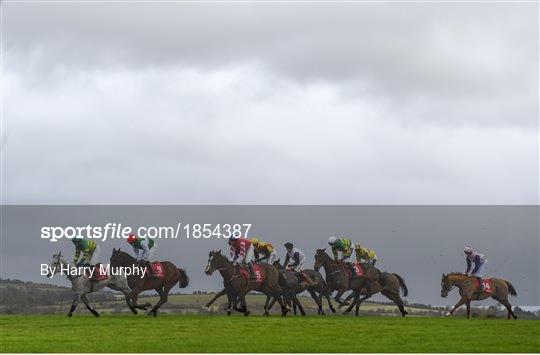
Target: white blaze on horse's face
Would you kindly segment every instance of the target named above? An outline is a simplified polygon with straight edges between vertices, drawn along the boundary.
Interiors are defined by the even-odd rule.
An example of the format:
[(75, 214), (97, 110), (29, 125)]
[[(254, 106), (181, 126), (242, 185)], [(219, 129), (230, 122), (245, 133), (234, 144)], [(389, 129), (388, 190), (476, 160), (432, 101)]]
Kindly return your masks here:
[(209, 255), (209, 257), (207, 265), (205, 271), (206, 274), (210, 275), (212, 272), (212, 261), (214, 257), (214, 253), (211, 252)]

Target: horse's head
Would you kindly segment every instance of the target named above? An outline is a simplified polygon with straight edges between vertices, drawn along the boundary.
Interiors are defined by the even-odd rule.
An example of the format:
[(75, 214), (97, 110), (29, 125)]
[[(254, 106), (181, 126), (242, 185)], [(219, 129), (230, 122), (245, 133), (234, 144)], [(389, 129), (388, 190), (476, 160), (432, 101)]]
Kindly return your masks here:
[(119, 249), (113, 248), (113, 251), (110, 260), (110, 265), (114, 267), (121, 266), (129, 266), (127, 265), (132, 264), (137, 260), (125, 252), (121, 251), (120, 247)]
[(316, 252), (315, 257), (315, 261), (314, 268), (317, 272), (325, 263), (325, 261), (328, 256), (326, 253), (325, 249), (317, 249)]
[(221, 254), (221, 250), (215, 251), (213, 250), (209, 252), (209, 256), (206, 268), (205, 269), (205, 273), (208, 275), (212, 275), (214, 271), (215, 271), (221, 268), (221, 261), (224, 257)]
[(274, 261), (272, 265), (278, 270), (283, 269), (283, 267), (280, 263), (280, 259), (279, 258), (275, 260)]
[(449, 275), (443, 273), (442, 275), (441, 286), (441, 297), (446, 298), (453, 287), (452, 283), (450, 282)]
[(60, 251), (58, 254), (54, 254), (52, 258), (52, 260), (49, 264), (49, 267), (46, 276), (50, 278), (55, 274), (61, 272), (62, 265), (64, 265), (67, 263), (63, 257), (62, 256)]

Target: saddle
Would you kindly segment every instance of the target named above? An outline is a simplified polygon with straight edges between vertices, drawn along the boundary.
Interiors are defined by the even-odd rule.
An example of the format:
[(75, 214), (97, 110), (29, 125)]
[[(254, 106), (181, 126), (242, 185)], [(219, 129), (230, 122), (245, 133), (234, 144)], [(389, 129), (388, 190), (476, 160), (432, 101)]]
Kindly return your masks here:
[(346, 264), (342, 262), (341, 266), (345, 271), (347, 274), (349, 279), (355, 278), (356, 277), (360, 277), (364, 275), (364, 269), (362, 265), (360, 263), (356, 262), (352, 264), (352, 270)]
[(156, 278), (164, 278), (165, 274), (165, 271), (163, 265), (159, 262), (152, 262), (151, 264), (150, 262), (151, 269), (150, 271), (152, 276)]
[(253, 269), (254, 279), (250, 279), (250, 274), (248, 268), (250, 266), (239, 266), (238, 269), (241, 275), (249, 282), (258, 283), (262, 283), (264, 280), (265, 276), (264, 272), (261, 268), (257, 263), (253, 263)]
[(105, 270), (101, 268), (101, 264), (99, 263), (95, 265), (93, 265), (93, 275), (91, 276), (90, 270), (86, 269), (85, 270), (85, 276), (89, 278), (91, 281), (95, 281), (97, 282), (105, 280), (107, 280), (109, 276), (107, 274)]
[[(493, 292), (492, 283), (491, 279), (482, 279), (483, 292), (489, 294)], [(480, 287), (478, 279), (475, 276), (474, 282), (475, 286), (479, 289)]]

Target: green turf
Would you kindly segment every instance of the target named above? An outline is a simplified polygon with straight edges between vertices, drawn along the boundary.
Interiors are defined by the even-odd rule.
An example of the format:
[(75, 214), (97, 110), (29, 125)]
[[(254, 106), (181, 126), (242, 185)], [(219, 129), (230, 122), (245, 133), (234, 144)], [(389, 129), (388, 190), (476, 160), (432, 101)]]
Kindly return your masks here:
[(120, 352), (303, 352), (517, 352), (540, 353), (540, 321), (528, 320), (509, 321), (502, 319), (428, 318), (420, 317), (399, 318), (389, 317), (361, 317), (345, 316), (325, 317), (315, 316), (283, 318), (275, 315), (270, 317), (252, 316), (246, 319), (242, 316), (163, 315), (153, 318), (142, 315), (104, 315), (99, 318), (77, 314), (72, 319), (62, 315), (0, 316), (1, 352), (53, 352), (57, 353)]

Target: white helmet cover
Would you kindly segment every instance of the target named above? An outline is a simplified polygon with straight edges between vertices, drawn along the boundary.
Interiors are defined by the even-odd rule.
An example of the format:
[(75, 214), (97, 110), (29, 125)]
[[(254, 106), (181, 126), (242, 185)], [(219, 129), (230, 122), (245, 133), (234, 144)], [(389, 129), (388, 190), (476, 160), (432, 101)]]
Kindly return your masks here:
[(334, 244), (336, 242), (337, 238), (334, 236), (330, 236), (328, 239), (328, 243), (330, 244)]
[(471, 253), (473, 252), (473, 248), (471, 246), (467, 246), (464, 248), (464, 252), (467, 253)]

